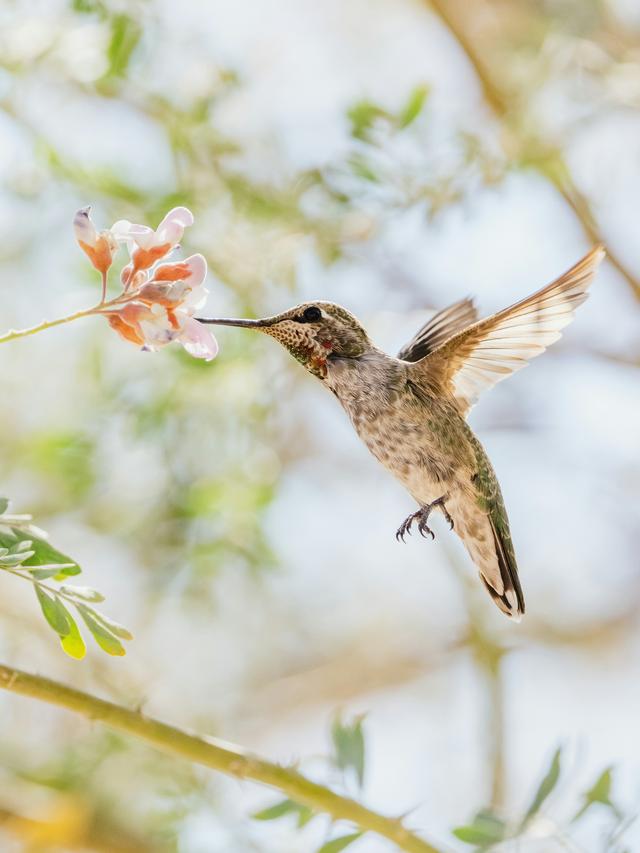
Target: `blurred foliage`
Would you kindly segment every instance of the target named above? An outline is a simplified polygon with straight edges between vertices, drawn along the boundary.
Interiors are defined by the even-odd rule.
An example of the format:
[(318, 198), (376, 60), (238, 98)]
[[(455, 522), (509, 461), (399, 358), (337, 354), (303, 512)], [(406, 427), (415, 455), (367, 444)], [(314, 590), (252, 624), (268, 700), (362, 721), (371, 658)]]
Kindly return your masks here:
[[(360, 791), (364, 782), (365, 752), (366, 748), (362, 715), (344, 722), (340, 716), (336, 716), (331, 727), (332, 750), (326, 758), (326, 762), (331, 773), (336, 773), (339, 780), (338, 792), (348, 793), (349, 783), (348, 773), (353, 771)], [(290, 799), (284, 799), (253, 814), (254, 821), (270, 821), (293, 816), (297, 830), (303, 829), (317, 816), (326, 823), (326, 817), (317, 815), (309, 808)], [(317, 849), (317, 853), (338, 853), (362, 837), (362, 831), (339, 834), (327, 840)], [(334, 829), (330, 823), (327, 833), (332, 833)]]
[[(15, 3), (16, 22), (2, 29), (0, 111), (19, 136), (30, 162), (5, 177), (3, 190), (19, 210), (38, 211), (62, 194), (101, 206), (105, 218), (155, 222), (174, 204), (188, 204), (202, 225), (190, 237), (190, 250), (203, 252), (215, 277), (215, 297), (230, 313), (256, 315), (271, 311), (274, 298), (293, 299), (301, 257), (311, 255), (319, 264), (341, 264), (366, 247), (394, 213), (415, 208), (431, 221), (468, 201), (480, 187), (495, 185), (514, 170), (537, 169), (558, 187), (572, 193), (571, 178), (558, 139), (575, 132), (586, 117), (567, 107), (567, 127), (544, 135), (537, 120), (536, 97), (561, 87), (568, 105), (590, 102), (592, 115), (605, 108), (638, 105), (638, 37), (616, 19), (607, 3), (566, 0), (544, 3), (525, 1), (460, 6), (476, 42), (495, 65), (494, 87), (484, 90), (490, 104), (500, 97), (501, 136), (462, 124), (447, 141), (447, 159), (435, 157), (432, 88), (427, 80), (410, 89), (395, 103), (380, 103), (368, 93), (346, 108), (345, 123), (349, 137), (339, 160), (293, 170), (279, 151), (258, 171), (245, 141), (221, 130), (220, 113), (246, 82), (241, 71), (207, 54), (205, 82), (173, 88), (154, 76), (171, 41), (152, 2), (118, 3), (105, 0), (73, 0), (48, 13), (36, 45), (20, 38), (21, 17), (33, 14), (26, 3)], [(19, 481), (35, 514), (52, 522), (70, 516), (86, 529), (132, 552), (147, 607), (141, 621), (161, 612), (168, 586), (187, 614), (218, 604), (219, 577), (245, 575), (256, 582), (279, 567), (278, 545), (268, 535), (266, 519), (293, 464), (310, 453), (306, 421), (280, 404), (296, 391), (297, 374), (270, 357), (262, 341), (228, 339), (223, 358), (210, 365), (166, 352), (160, 361), (121, 359), (106, 337), (92, 331), (82, 342), (82, 359), (63, 365), (74, 391), (51, 416), (32, 418), (3, 411), (0, 474), (5, 482)], [(110, 735), (90, 733), (67, 740), (62, 732), (49, 759), (37, 763), (31, 750), (0, 741), (9, 778), (4, 795), (18, 782), (67, 795), (35, 818), (0, 800), (1, 827), (34, 848), (177, 851), (187, 820), (201, 808), (228, 819), (202, 774)], [(0, 567), (33, 583), (46, 620), (71, 656), (84, 655), (84, 642), (65, 602), (74, 608), (98, 644), (111, 655), (122, 655), (128, 631), (90, 608), (101, 593), (65, 583), (75, 563), (56, 550), (45, 553), (42, 539), (12, 521)], [(88, 116), (116, 104), (127, 133), (129, 119), (153, 130), (171, 159), (170, 177), (149, 182), (143, 162), (138, 173), (123, 174), (115, 164), (68, 152), (25, 96), (44, 81), (64, 100), (86, 105)], [(479, 849), (536, 832), (565, 837), (586, 812), (603, 812), (610, 851), (623, 851), (622, 832), (631, 819), (613, 802), (611, 769), (605, 770), (584, 795), (568, 827), (544, 824), (548, 804), (561, 776), (561, 751), (555, 753), (528, 810), (507, 819), (504, 803), (494, 802), (454, 832), (457, 839)], [(469, 620), (455, 649), (471, 650), (490, 697), (494, 747), (487, 761), (496, 791), (505, 785), (501, 737), (503, 660), (512, 652), (500, 633), (485, 625), (468, 597)], [(366, 763), (362, 718), (334, 721), (328, 768), (346, 788), (352, 782), (363, 788)], [(559, 645), (605, 641), (636, 622), (637, 604), (631, 600), (629, 613), (590, 629), (532, 623), (528, 637)], [(8, 265), (37, 253), (45, 221), (30, 214), (1, 255)], [(253, 815), (260, 822), (285, 817), (302, 830), (314, 817), (310, 810), (286, 799)], [(324, 853), (366, 848), (366, 839), (342, 829), (319, 848)], [(84, 67), (73, 63), (77, 27), (94, 54)], [(140, 474), (135, 488), (121, 486), (130, 465)], [(27, 283), (47, 307), (47, 292)], [(137, 693), (121, 674), (124, 695)], [(260, 849), (242, 835), (244, 849)]]
[(490, 850), (508, 840), (515, 840), (526, 837), (527, 831), (540, 815), (543, 819), (539, 822), (546, 825), (545, 838), (559, 840), (563, 845), (571, 845), (571, 833), (573, 825), (595, 804), (603, 805), (607, 813), (608, 821), (603, 849), (612, 853), (623, 853), (627, 848), (624, 842), (624, 832), (635, 819), (635, 814), (625, 815), (611, 799), (612, 776), (610, 767), (603, 771), (589, 790), (583, 795), (584, 803), (569, 822), (553, 821), (549, 815), (542, 815), (543, 807), (554, 792), (561, 778), (561, 767), (562, 749), (558, 748), (554, 753), (549, 766), (537, 789), (531, 804), (521, 820), (510, 825), (490, 810), (483, 810), (477, 813), (472, 822), (453, 831), (454, 836), (479, 851)]

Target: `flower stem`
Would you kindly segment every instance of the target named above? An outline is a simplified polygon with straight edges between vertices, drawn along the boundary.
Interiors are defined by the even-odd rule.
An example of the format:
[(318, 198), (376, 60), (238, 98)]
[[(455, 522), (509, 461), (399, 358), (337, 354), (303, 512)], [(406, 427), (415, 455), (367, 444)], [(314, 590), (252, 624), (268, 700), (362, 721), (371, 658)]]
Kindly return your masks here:
[(21, 338), (33, 335), (45, 330), (74, 321), (83, 317), (89, 316), (95, 313), (100, 306), (94, 306), (63, 317), (52, 320), (43, 321), (39, 324), (28, 328), (17, 330), (10, 330), (3, 335), (0, 335), (0, 343), (9, 342)]
[(280, 790), (288, 797), (316, 811), (328, 814), (336, 820), (343, 820), (353, 823), (364, 831), (372, 832), (390, 840), (406, 853), (441, 853), (437, 848), (408, 829), (400, 819), (390, 818), (374, 812), (352, 799), (340, 795), (328, 788), (306, 778), (293, 768), (278, 765), (260, 758), (232, 745), (211, 739), (204, 740), (142, 714), (103, 700), (44, 677), (29, 674), (0, 664), (0, 688), (37, 699), (75, 712), (91, 720), (102, 722), (114, 729), (125, 732), (156, 747), (164, 752), (208, 767), (239, 779), (248, 779)]
[(0, 335), (0, 344), (33, 335), (54, 327), (75, 321), (84, 317), (109, 313), (110, 308), (121, 305), (133, 297), (133, 294), (122, 294), (107, 302), (103, 300), (98, 304), (86, 309), (81, 310), (69, 315), (52, 320), (42, 321), (41, 323), (34, 326), (18, 330), (10, 330), (3, 335)]

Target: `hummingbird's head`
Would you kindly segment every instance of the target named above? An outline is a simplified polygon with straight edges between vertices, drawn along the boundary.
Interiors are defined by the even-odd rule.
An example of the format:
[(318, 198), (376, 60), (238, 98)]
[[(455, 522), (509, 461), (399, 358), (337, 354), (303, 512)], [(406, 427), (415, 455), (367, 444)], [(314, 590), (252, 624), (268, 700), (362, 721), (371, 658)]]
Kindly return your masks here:
[(312, 373), (322, 379), (326, 376), (328, 359), (332, 357), (357, 358), (365, 353), (371, 346), (369, 338), (357, 319), (345, 309), (334, 303), (316, 301), (302, 304), (278, 315), (258, 320), (226, 319), (212, 319), (198, 318), (200, 322), (254, 329), (265, 333), (279, 341), (302, 364)]

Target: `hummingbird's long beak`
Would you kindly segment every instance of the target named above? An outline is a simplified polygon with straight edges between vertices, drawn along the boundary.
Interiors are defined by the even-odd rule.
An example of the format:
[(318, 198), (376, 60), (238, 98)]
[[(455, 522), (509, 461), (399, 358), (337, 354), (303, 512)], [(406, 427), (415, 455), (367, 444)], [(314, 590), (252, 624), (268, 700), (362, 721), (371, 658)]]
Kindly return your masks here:
[(278, 320), (274, 318), (268, 318), (256, 320), (248, 319), (218, 318), (202, 318), (198, 317), (197, 319), (200, 323), (247, 328), (260, 329), (271, 325)]

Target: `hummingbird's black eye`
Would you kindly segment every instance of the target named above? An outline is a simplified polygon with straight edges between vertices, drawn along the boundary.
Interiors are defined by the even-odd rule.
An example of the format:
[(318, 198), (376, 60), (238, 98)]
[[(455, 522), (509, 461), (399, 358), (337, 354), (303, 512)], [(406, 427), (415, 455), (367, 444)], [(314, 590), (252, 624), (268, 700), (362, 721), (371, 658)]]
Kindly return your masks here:
[(307, 308), (299, 318), (299, 322), (303, 322), (307, 323), (318, 322), (322, 317), (322, 312), (317, 306), (311, 306)]

